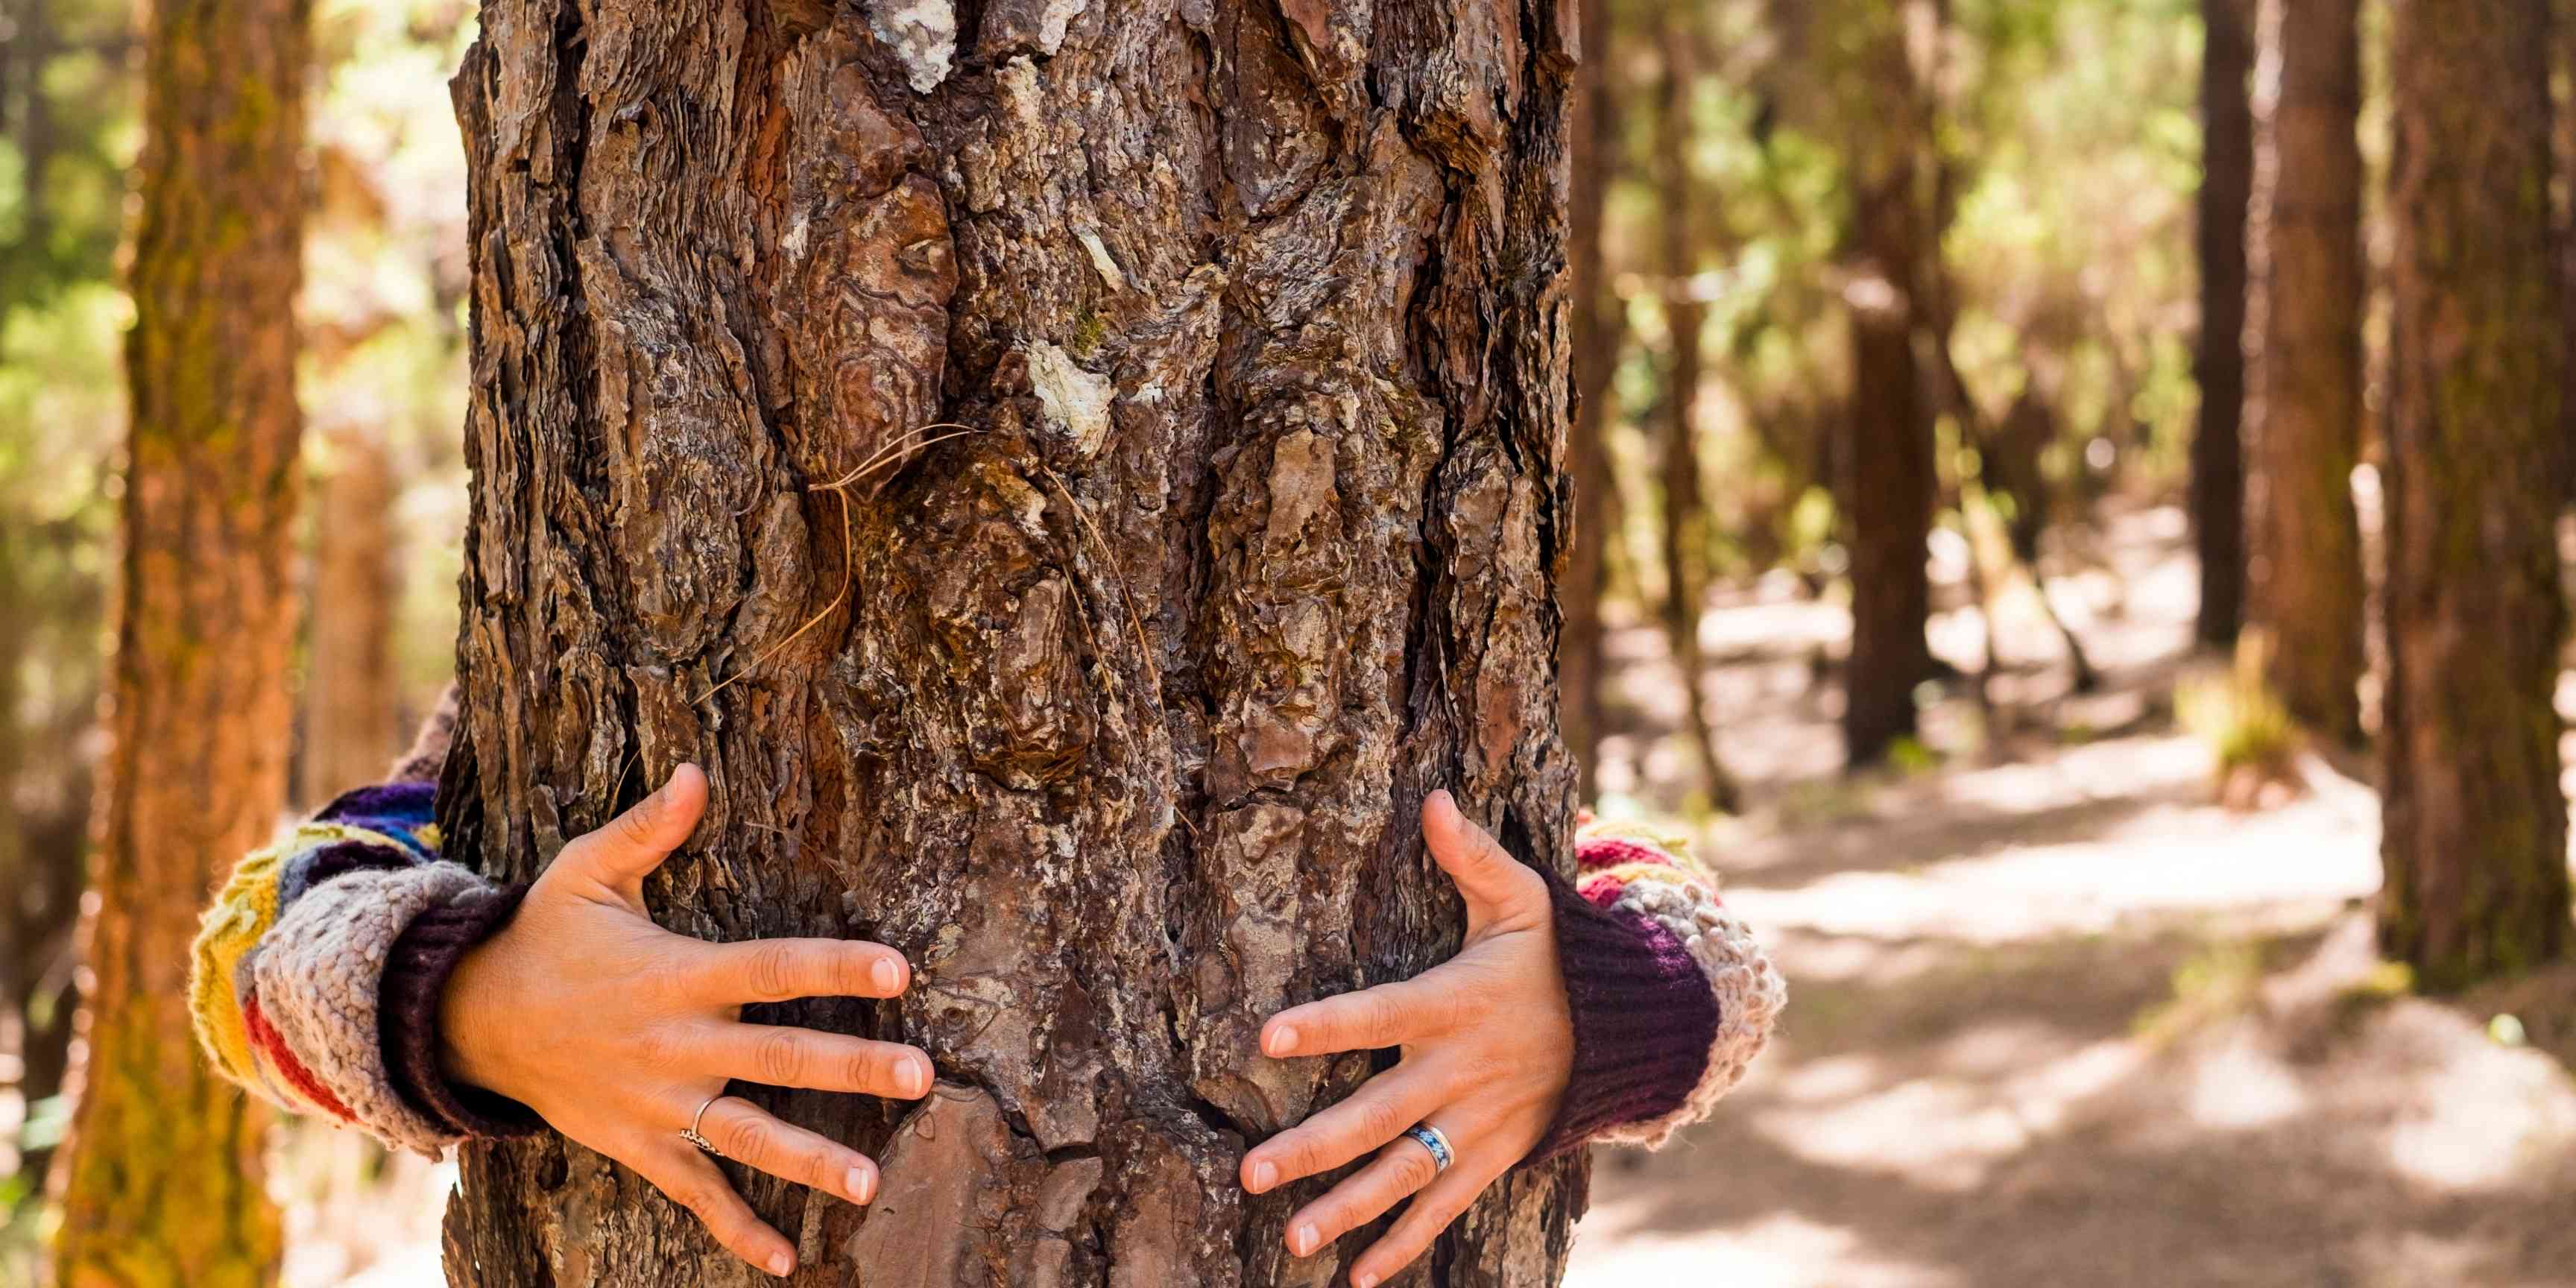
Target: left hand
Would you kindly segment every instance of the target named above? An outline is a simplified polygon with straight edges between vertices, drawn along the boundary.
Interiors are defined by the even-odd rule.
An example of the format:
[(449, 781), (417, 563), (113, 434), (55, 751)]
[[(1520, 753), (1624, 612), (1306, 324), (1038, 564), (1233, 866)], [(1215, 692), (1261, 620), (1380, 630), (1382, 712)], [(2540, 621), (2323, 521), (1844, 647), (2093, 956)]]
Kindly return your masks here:
[[(1285, 1241), (1292, 1254), (1306, 1258), (1409, 1197), (1414, 1200), (1389, 1231), (1350, 1265), (1353, 1288), (1372, 1288), (1417, 1258), (1443, 1229), (1545, 1137), (1570, 1078), (1574, 1054), (1572, 1020), (1558, 965), (1551, 898), (1540, 874), (1513, 858), (1442, 790), (1425, 800), (1421, 820), (1430, 853), (1463, 894), (1469, 921), (1464, 946), (1453, 959), (1415, 978), (1293, 1007), (1269, 1019), (1260, 1037), (1263, 1053), (1274, 1059), (1401, 1047), (1401, 1063), (1371, 1078), (1348, 1098), (1254, 1148), (1243, 1160), (1240, 1179), (1252, 1194), (1340, 1167), (1374, 1148), (1377, 1158), (1290, 1217)], [(1403, 1133), (1418, 1123), (1437, 1127), (1454, 1149), (1453, 1165), (1441, 1172), (1428, 1148)]]

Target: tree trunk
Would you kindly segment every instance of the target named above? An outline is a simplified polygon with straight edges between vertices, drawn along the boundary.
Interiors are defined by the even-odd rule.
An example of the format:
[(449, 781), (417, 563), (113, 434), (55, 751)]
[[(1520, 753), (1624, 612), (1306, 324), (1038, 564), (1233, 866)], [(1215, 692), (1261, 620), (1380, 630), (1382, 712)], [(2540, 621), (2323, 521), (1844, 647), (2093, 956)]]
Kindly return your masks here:
[(166, 0), (155, 8), (145, 61), (144, 149), (137, 177), (141, 212), (130, 275), (136, 318), (126, 349), (132, 420), (121, 505), (122, 547), (106, 719), (110, 743), (97, 810), (93, 913), (85, 923), (84, 1057), (71, 1138), (56, 1167), (63, 1214), (53, 1273), (68, 1288), (177, 1283), (216, 1288), (267, 1282), (279, 1257), (279, 1226), (261, 1185), (259, 1115), (197, 1057), (183, 985), (198, 914), (215, 874), (269, 836), (284, 800), (289, 711), (285, 679), (295, 612), (288, 570), (297, 497), (298, 440), (293, 309), (299, 278), (303, 85), (309, 51), (305, 0)]
[(2357, 0), (2269, 0), (2263, 23), (2277, 63), (2277, 81), (2262, 102), (2256, 193), (2251, 214), (2263, 330), (2251, 364), (2260, 393), (2249, 402), (2244, 434), (2252, 447), (2253, 612), (2269, 636), (2270, 682), (2301, 725), (2339, 745), (2360, 742), (2358, 685), (2365, 668), (2362, 627), (2365, 592), (2351, 474), (2358, 460), (2362, 420), (2364, 269), (2360, 239), (2362, 164), (2356, 131), (2361, 95)]
[(1575, 519), (1560, 595), (1564, 615), (1559, 666), (1564, 744), (1579, 766), (1579, 798), (1595, 800), (1603, 694), (1603, 625), (1599, 608), (1606, 588), (1606, 548), (1617, 536), (1608, 431), (1615, 421), (1612, 379), (1626, 330), (1624, 311), (1607, 278), (1603, 228), (1607, 188), (1619, 150), (1620, 108), (1606, 69), (1615, 29), (1607, 0), (1581, 0), (1581, 56), (1571, 110), (1571, 201), (1568, 213), (1573, 324), (1573, 370), (1578, 399), (1570, 446), (1576, 493)]
[[(1566, 865), (1575, 774), (1556, 736), (1554, 569), (1570, 517), (1563, 209), (1571, 10), (1331, 7), (1200, 0), (1084, 5), (991, 0), (957, 25), (943, 0), (842, 6), (490, 0), (456, 88), (471, 170), (474, 392), (465, 433), (473, 480), (460, 651), (467, 715), (442, 799), (453, 846), (500, 876), (522, 879), (686, 758), (708, 769), (713, 801), (695, 839), (647, 888), (664, 924), (695, 936), (862, 935), (906, 951), (919, 981), (901, 1003), (798, 1002), (767, 1017), (925, 1044), (943, 1080), (923, 1106), (755, 1088), (765, 1108), (880, 1156), (887, 1189), (865, 1210), (735, 1169), (750, 1203), (799, 1242), (802, 1284), (1323, 1284), (1373, 1233), (1292, 1264), (1280, 1228), (1314, 1183), (1252, 1200), (1235, 1183), (1242, 1147), (1357, 1086), (1369, 1058), (1275, 1064), (1256, 1054), (1256, 1024), (1278, 1006), (1418, 972), (1455, 950), (1462, 914), (1416, 842), (1419, 801), (1444, 785), (1529, 861)], [(552, 1138), (469, 1150), (447, 1228), (450, 1280), (472, 1285), (740, 1283), (749, 1274), (633, 1174)], [(1552, 1283), (1584, 1195), (1580, 1161), (1509, 1176), (1401, 1283)]]
[(2380, 940), (2386, 952), (2413, 964), (2424, 985), (2447, 989), (2563, 956), (2569, 939), (2570, 891), (2554, 688), (2565, 618), (2552, 523), (2560, 505), (2553, 472), (2534, 465), (2554, 458), (2563, 356), (2555, 342), (2560, 297), (2550, 242), (2548, 104), (2544, 0), (2400, 0), (2390, 31), (2395, 111), (2393, 413), (2390, 418), (2387, 619), (2390, 653)]
[(1737, 788), (1719, 756), (1705, 692), (1705, 663), (1698, 636), (1703, 604), (1707, 519), (1697, 445), (1696, 416), (1703, 371), (1701, 343), (1708, 308), (1696, 295), (1698, 248), (1697, 193), (1690, 160), (1695, 132), (1691, 112), (1695, 78), (1691, 56), (1696, 38), (1689, 7), (1666, 8), (1662, 28), (1664, 75), (1660, 88), (1655, 160), (1656, 182), (1663, 200), (1661, 260), (1669, 348), (1660, 442), (1660, 463), (1663, 487), (1660, 539), (1665, 585), (1665, 628), (1684, 697), (1685, 735), (1694, 751), (1711, 806), (1730, 813), (1741, 807)]
[(2233, 644), (2243, 620), (2246, 563), (2242, 418), (2246, 389), (2244, 350), (2248, 290), (2247, 229), (2254, 160), (2254, 123), (2248, 87), (2255, 49), (2250, 0), (2200, 0), (2206, 37), (2201, 84), (2204, 168), (2197, 209), (2197, 248), (2201, 274), (2201, 320), (2194, 363), (2201, 401), (2191, 455), (2190, 507), (2200, 574), (2199, 639), (2221, 648)]
[(392, 524), (396, 493), (387, 449), (373, 431), (351, 428), (330, 434), (330, 471), (322, 486), (316, 529), (308, 680), (304, 693), (305, 728), (300, 799), (315, 803), (382, 777), (389, 749), (401, 746), (399, 691), (394, 672), (394, 616), (398, 598)]
[(1851, 535), (1852, 645), (1846, 669), (1843, 729), (1848, 762), (1857, 768), (1883, 759), (1893, 744), (1918, 730), (1914, 688), (1932, 675), (1926, 632), (1930, 598), (1926, 552), (1937, 496), (1933, 419), (1916, 349), (1919, 295), (1925, 278), (1929, 104), (1908, 51), (1897, 5), (1873, 6), (1864, 74), (1876, 87), (1877, 119), (1856, 124), (1861, 139), (1850, 155), (1855, 279), (1846, 292), (1852, 323), (1853, 383), (1845, 449), (1838, 454), (1845, 481), (1840, 491)]

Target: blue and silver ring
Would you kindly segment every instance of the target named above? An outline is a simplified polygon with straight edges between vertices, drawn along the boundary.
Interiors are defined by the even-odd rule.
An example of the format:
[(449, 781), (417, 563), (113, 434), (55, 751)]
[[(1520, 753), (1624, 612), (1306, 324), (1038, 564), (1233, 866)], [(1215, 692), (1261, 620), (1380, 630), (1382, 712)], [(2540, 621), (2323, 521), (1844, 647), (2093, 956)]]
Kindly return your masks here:
[(1444, 1172), (1452, 1165), (1454, 1154), (1449, 1141), (1439, 1128), (1426, 1123), (1414, 1126), (1406, 1132), (1407, 1136), (1424, 1146), (1431, 1154), (1435, 1162), (1436, 1172)]

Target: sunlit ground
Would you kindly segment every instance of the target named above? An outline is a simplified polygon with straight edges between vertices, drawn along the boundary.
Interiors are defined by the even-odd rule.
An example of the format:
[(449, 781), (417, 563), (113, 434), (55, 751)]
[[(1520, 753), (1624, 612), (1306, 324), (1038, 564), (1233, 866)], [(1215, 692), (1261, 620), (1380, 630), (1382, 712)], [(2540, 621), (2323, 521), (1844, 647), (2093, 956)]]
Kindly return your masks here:
[[(2311, 758), (2306, 795), (2261, 814), (2215, 808), (2207, 749), (2173, 729), (2167, 697), (2186, 650), (2193, 582), (2178, 515), (2150, 510), (2113, 520), (2090, 556), (2108, 571), (2058, 580), (2055, 593), (2110, 683), (2093, 697), (2066, 696), (2054, 633), (2034, 612), (2006, 611), (1998, 731), (1964, 697), (1946, 697), (1926, 718), (1933, 767), (1848, 784), (1837, 772), (1833, 686), (1812, 669), (1818, 648), (1838, 649), (1843, 615), (1774, 583), (1732, 596), (1704, 624), (1727, 756), (1753, 797), (1749, 818), (1703, 827), (1737, 906), (1774, 942), (1794, 988), (1781, 1038), (1715, 1119), (1657, 1155), (1604, 1152), (1569, 1282), (1578, 1288), (1705, 1283), (1737, 1288), (2233, 1288), (2541, 1288), (2576, 1274), (2575, 970), (2439, 1003), (2412, 998), (2373, 957), (2364, 901), (2377, 884), (2375, 792)], [(294, 1286), (426, 1287), (439, 1280), (435, 1220), (453, 1169), (401, 1158), (371, 1181), (376, 1155), (348, 1137), (307, 1130), (289, 1136)], [(1656, 633), (1631, 629), (1618, 636), (1620, 713), (1604, 784), (1613, 808), (1681, 809), (1693, 760), (1672, 732), (1681, 706)], [(1982, 658), (1983, 626), (1954, 607), (1934, 628), (1940, 653), (1964, 667)]]
[[(2576, 1051), (2576, 970), (2501, 986), (2447, 1004), (2413, 999), (2374, 957), (2364, 901), (2377, 885), (2376, 793), (2311, 758), (2308, 795), (2270, 812), (2238, 815), (2213, 806), (2209, 754), (2152, 709), (2186, 642), (2192, 583), (2169, 520), (2152, 512), (2121, 521), (2106, 550), (2127, 587), (2114, 612), (2069, 612), (2113, 690), (2086, 702), (2094, 729), (2132, 728), (2075, 744), (2016, 737), (2000, 765), (1964, 744), (1943, 768), (1854, 787), (1826, 786), (1817, 771), (1832, 759), (1829, 701), (1778, 675), (1801, 621), (1837, 631), (1830, 609), (1762, 603), (1713, 615), (1706, 637), (1761, 656), (1729, 667), (1726, 752), (1754, 788), (1751, 820), (1708, 828), (1736, 905), (1776, 944), (1793, 992), (1779, 1041), (1716, 1117), (1657, 1156), (1604, 1153), (1569, 1284), (1723, 1283), (1733, 1288), (1982, 1288), (2071, 1284), (2534, 1288), (2576, 1276), (2576, 1083), (2563, 1060)], [(1632, 791), (1668, 797), (1688, 758), (1653, 735), (1672, 715), (1647, 708)], [(1954, 701), (1934, 713), (1931, 742), (1974, 740), (1974, 708)], [(2056, 649), (2045, 628), (2005, 633), (2007, 660), (2046, 661)], [(1981, 631), (1962, 613), (1945, 619), (1948, 659), (1971, 664)], [(1628, 675), (1631, 696), (1656, 688), (1644, 666)], [(1651, 634), (1629, 641), (1662, 665)]]

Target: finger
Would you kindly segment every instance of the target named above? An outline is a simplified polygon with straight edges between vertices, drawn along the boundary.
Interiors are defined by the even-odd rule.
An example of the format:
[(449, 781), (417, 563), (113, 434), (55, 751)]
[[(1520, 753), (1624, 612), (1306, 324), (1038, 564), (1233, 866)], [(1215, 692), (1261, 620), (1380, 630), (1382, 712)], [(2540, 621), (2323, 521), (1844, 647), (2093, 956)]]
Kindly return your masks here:
[(1275, 1058), (1395, 1047), (1444, 1031), (1455, 1022), (1459, 1008), (1456, 991), (1444, 985), (1437, 970), (1417, 979), (1394, 982), (1293, 1007), (1272, 1017), (1265, 1025), (1261, 1037), (1262, 1052)]
[[(1386, 1235), (1364, 1252), (1352, 1265), (1350, 1281), (1354, 1288), (1371, 1288), (1389, 1278), (1419, 1257), (1442, 1232), (1461, 1215), (1496, 1177), (1499, 1172), (1469, 1172), (1463, 1164), (1451, 1168), (1417, 1195)], [(1417, 1148), (1407, 1141), (1407, 1148)]]
[(682, 763), (662, 787), (606, 825), (579, 838), (567, 846), (548, 875), (559, 869), (570, 877), (591, 881), (629, 902), (641, 905), (641, 881), (692, 834), (708, 801), (705, 775), (693, 764)]
[(876, 1164), (865, 1156), (816, 1133), (788, 1124), (738, 1097), (725, 1097), (708, 1104), (697, 1127), (725, 1156), (784, 1180), (839, 1195), (855, 1203), (866, 1204), (875, 1194), (879, 1181)]
[(899, 996), (909, 984), (910, 968), (901, 953), (876, 943), (816, 938), (779, 938), (707, 945), (690, 950), (694, 991), (710, 1002), (727, 1005), (832, 996), (884, 998)]
[(932, 1080), (931, 1063), (926, 1054), (914, 1047), (784, 1026), (728, 1023), (710, 1027), (699, 1042), (692, 1068), (705, 1074), (778, 1086), (915, 1099), (927, 1094)]
[(1545, 883), (1536, 871), (1511, 856), (1487, 831), (1466, 817), (1446, 790), (1433, 792), (1424, 802), (1422, 817), (1423, 834), (1432, 857), (1458, 887), (1468, 906), (1471, 934), (1486, 921), (1514, 909), (1546, 899)]
[(676, 1140), (666, 1151), (658, 1151), (650, 1170), (643, 1171), (644, 1177), (674, 1201), (694, 1214), (721, 1246), (748, 1263), (782, 1278), (795, 1270), (794, 1248), (776, 1231), (761, 1221), (735, 1191), (721, 1171), (706, 1157)]
[(1444, 1081), (1412, 1066), (1402, 1066), (1367, 1081), (1349, 1097), (1262, 1143), (1246, 1155), (1239, 1176), (1247, 1191), (1258, 1194), (1295, 1179), (1331, 1171), (1391, 1141), (1439, 1106), (1448, 1089)]
[(1386, 1146), (1373, 1162), (1291, 1217), (1286, 1238), (1288, 1249), (1299, 1258), (1309, 1256), (1346, 1233), (1378, 1218), (1400, 1201), (1431, 1184), (1440, 1175), (1435, 1160), (1426, 1147), (1406, 1137)]

